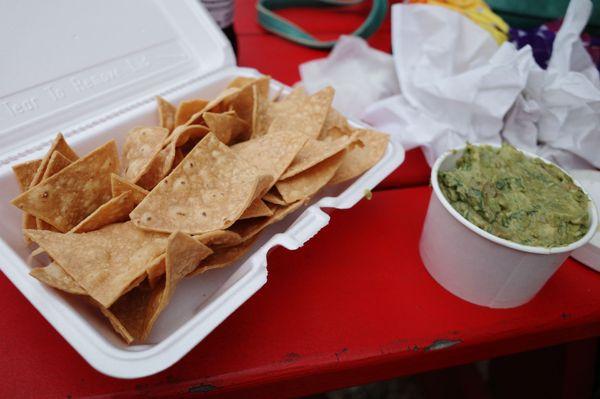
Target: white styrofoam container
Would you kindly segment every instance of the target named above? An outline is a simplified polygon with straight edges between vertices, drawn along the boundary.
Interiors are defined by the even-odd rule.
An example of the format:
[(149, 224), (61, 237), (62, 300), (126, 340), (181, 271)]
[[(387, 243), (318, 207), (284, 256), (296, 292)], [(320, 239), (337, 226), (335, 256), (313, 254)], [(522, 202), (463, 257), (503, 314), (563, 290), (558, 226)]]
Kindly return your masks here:
[[(148, 344), (126, 346), (98, 312), (80, 299), (47, 287), (28, 275), (31, 267), (26, 261), (30, 251), (22, 240), (20, 211), (8, 203), (19, 191), (10, 166), (31, 159), (42, 157), (57, 132), (61, 131), (80, 155), (113, 138), (121, 145), (127, 131), (134, 126), (158, 124), (154, 96), (161, 95), (173, 102), (195, 97), (209, 98), (217, 94), (235, 76), (259, 76), (259, 71), (237, 67), (229, 44), (197, 0), (168, 1), (120, 0), (91, 1), (61, 0), (50, 2), (25, 0), (17, 2), (5, 2), (0, 5), (0, 171), (0, 269), (59, 333), (98, 371), (118, 378), (135, 378), (150, 375), (166, 369), (188, 352), (267, 281), (267, 252), (278, 244), (290, 250), (299, 248), (329, 222), (329, 216), (321, 208), (349, 208), (362, 198), (366, 189), (371, 189), (403, 162), (403, 147), (393, 137), (382, 160), (356, 181), (326, 189), (311, 204), (265, 230), (246, 257), (230, 267), (186, 279), (179, 285), (172, 300), (155, 325)], [(286, 87), (273, 80), (272, 92)]]
[[(449, 151), (439, 157), (433, 165), (431, 173), (431, 183), (433, 188), (419, 246), (421, 257), (426, 269), (437, 282), (453, 294), (469, 302), (492, 308), (509, 308), (521, 305), (533, 298), (572, 252), (586, 244), (596, 232), (598, 224), (598, 217), (595, 204), (591, 198), (589, 203), (590, 227), (586, 235), (579, 240), (566, 246), (549, 248), (522, 245), (493, 235), (478, 227), (463, 217), (447, 200), (439, 187), (438, 178), (438, 170), (450, 170), (455, 167), (456, 161), (462, 154), (462, 149), (455, 152)], [(536, 155), (523, 151), (527, 156), (542, 159)], [(585, 190), (576, 180), (578, 186)]]

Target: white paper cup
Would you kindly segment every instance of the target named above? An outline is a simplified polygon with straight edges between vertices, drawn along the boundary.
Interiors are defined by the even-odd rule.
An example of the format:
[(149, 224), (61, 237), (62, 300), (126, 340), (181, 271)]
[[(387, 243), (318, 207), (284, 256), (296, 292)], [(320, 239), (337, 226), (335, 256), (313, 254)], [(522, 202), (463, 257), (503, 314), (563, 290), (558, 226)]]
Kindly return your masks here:
[[(567, 246), (550, 248), (521, 245), (495, 236), (481, 229), (467, 220), (455, 210), (445, 197), (438, 184), (438, 170), (450, 170), (455, 167), (456, 160), (462, 155), (464, 148), (455, 152), (449, 151), (438, 158), (432, 168), (431, 175), (431, 182), (433, 189), (420, 241), (420, 252), (422, 260), (432, 277), (446, 289), (455, 295), (467, 301), (492, 308), (509, 308), (521, 305), (533, 298), (566, 259), (572, 251), (586, 244), (596, 232), (598, 221), (596, 207), (590, 197), (589, 215), (591, 221), (589, 231), (579, 240)], [(522, 151), (526, 156), (540, 159), (545, 162), (549, 162), (535, 155)]]

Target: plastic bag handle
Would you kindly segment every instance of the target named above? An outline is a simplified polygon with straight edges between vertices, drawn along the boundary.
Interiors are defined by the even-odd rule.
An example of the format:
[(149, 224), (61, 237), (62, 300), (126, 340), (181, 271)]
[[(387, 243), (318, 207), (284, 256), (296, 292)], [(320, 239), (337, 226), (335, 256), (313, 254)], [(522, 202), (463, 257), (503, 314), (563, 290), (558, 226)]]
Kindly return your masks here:
[[(325, 41), (319, 40), (307, 32), (297, 25), (273, 12), (273, 10), (295, 7), (322, 7), (327, 5), (338, 6), (345, 6), (359, 4), (365, 0), (259, 0), (256, 4), (258, 22), (265, 29), (275, 34), (298, 44), (317, 49), (330, 49), (336, 44), (337, 40)], [(372, 0), (372, 7), (370, 12), (363, 24), (355, 31), (352, 34), (366, 39), (376, 32), (383, 22), (387, 13), (388, 4), (387, 0)]]

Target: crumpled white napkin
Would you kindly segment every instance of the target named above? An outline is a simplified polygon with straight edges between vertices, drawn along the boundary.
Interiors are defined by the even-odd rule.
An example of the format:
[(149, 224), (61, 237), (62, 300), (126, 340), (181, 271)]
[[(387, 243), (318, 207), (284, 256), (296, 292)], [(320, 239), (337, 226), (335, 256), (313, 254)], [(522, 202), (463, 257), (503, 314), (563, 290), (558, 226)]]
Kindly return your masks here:
[(328, 57), (304, 63), (300, 67), (300, 72), (304, 88), (311, 94), (329, 85), (335, 88), (336, 94), (333, 104), (335, 108), (347, 116), (358, 118), (367, 106), (379, 100), (390, 96), (399, 92), (398, 82), (394, 71), (393, 60), (389, 54), (370, 48), (363, 39), (352, 36), (341, 36), (338, 42)]
[(572, 0), (567, 10), (563, 23), (554, 42), (552, 55), (546, 72), (537, 67), (532, 69), (524, 90), (507, 116), (505, 125), (502, 133), (506, 140), (519, 147), (536, 153), (569, 169), (578, 168), (600, 167), (600, 76), (590, 56), (583, 47), (580, 36), (591, 14), (592, 4), (587, 0)]
[[(590, 15), (591, 5), (590, 0), (572, 0), (554, 45), (553, 54), (546, 72), (536, 65), (528, 46), (518, 51), (510, 42), (498, 47), (489, 34), (463, 15), (447, 8), (429, 5), (393, 5), (392, 10), (392, 29), (393, 63), (400, 86), (399, 91), (393, 78), (389, 60), (379, 51), (376, 58), (363, 40), (346, 37), (327, 59), (314, 61), (301, 67), (303, 82), (310, 93), (331, 83), (338, 92), (335, 105), (349, 117), (359, 117), (376, 128), (398, 136), (407, 150), (421, 146), (430, 165), (440, 155), (449, 149), (463, 146), (465, 142), (499, 144), (503, 138), (519, 147), (549, 158), (567, 168), (600, 165), (600, 78), (579, 37)], [(380, 101), (372, 102), (387, 94), (393, 95)]]

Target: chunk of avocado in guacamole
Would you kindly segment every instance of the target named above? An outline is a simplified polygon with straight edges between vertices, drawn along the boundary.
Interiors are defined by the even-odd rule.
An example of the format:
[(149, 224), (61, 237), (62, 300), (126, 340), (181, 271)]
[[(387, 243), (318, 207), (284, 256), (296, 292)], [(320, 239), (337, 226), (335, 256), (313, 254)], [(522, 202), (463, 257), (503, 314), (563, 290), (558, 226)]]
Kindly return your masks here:
[(571, 178), (555, 166), (536, 159), (529, 158), (510, 145), (504, 144), (499, 148), (483, 145), (476, 146), (468, 144), (463, 154), (457, 161), (455, 170), (438, 172), (438, 182), (443, 193), (450, 203), (462, 216), (482, 229), (498, 237), (529, 246), (554, 247), (564, 246), (579, 240), (587, 233), (590, 223), (588, 212), (588, 197), (579, 187), (574, 184)]

